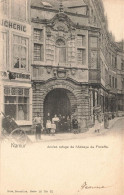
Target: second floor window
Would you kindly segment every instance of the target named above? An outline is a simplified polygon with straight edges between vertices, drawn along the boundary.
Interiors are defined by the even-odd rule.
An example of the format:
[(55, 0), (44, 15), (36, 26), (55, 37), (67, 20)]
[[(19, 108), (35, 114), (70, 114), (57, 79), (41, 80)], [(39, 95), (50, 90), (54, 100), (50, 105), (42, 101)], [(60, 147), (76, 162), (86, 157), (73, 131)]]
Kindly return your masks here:
[(77, 58), (78, 64), (84, 64), (85, 66), (86, 60), (86, 50), (84, 49), (79, 49), (78, 47), (77, 52)]
[(0, 13), (3, 15), (7, 15), (7, 10), (8, 12), (7, 8), (8, 10), (8, 4), (7, 0), (0, 0)]
[(14, 68), (27, 69), (28, 67), (28, 40), (27, 38), (16, 35), (14, 35), (13, 38), (13, 60)]
[(112, 84), (111, 83), (111, 75), (109, 75), (109, 82), (110, 88)]
[(56, 42), (56, 62), (59, 63), (66, 63), (66, 45), (64, 40), (60, 39), (59, 38)]
[(122, 60), (121, 65), (121, 70), (124, 71), (124, 60)]
[(5, 67), (7, 66), (7, 33), (5, 32), (0, 32), (0, 66)]
[(27, 16), (26, 18), (27, 14), (27, 0), (12, 0), (12, 17), (15, 19), (25, 21), (27, 20)]
[(36, 29), (35, 27), (34, 32), (34, 36), (33, 34), (34, 42), (34, 61), (43, 61), (44, 59), (44, 44), (43, 40), (44, 42), (43, 37), (43, 29)]

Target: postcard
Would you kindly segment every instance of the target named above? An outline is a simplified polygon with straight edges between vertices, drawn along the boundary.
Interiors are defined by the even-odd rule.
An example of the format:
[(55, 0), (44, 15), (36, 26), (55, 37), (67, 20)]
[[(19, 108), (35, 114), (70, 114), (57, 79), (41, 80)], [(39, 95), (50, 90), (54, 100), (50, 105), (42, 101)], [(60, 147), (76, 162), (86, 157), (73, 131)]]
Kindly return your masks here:
[(0, 147), (0, 195), (124, 195), (124, 76), (124, 2), (121, 0), (0, 0)]

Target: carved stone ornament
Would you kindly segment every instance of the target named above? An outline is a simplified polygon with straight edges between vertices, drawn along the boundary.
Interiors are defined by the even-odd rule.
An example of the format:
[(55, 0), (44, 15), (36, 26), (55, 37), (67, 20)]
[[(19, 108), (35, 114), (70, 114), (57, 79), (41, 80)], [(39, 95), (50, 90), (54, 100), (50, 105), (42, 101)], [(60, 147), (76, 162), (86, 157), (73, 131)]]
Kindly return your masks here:
[(76, 69), (72, 69), (71, 71), (72, 75), (75, 75), (77, 70)]
[(66, 76), (66, 72), (58, 72), (58, 77), (61, 78), (65, 78)]
[(48, 66), (47, 69), (47, 73), (50, 74), (52, 69), (53, 68)]
[(57, 14), (51, 19), (47, 25), (47, 26), (51, 28), (52, 30), (57, 31), (67, 32), (75, 29), (75, 27), (74, 29), (75, 25), (65, 13), (59, 13)]
[(46, 30), (47, 37), (50, 37), (51, 35), (51, 31), (50, 27), (47, 27)]

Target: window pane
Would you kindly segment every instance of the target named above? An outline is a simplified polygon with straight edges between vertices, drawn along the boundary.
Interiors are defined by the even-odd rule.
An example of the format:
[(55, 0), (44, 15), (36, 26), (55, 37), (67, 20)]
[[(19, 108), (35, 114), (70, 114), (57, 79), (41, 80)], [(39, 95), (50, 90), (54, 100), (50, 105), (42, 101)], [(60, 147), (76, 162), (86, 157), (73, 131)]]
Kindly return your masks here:
[[(8, 115), (16, 120), (29, 120), (29, 97), (13, 96), (5, 96), (5, 114)], [(17, 91), (19, 90), (18, 88), (14, 88), (16, 92)], [(19, 89), (22, 90), (24, 89)], [(28, 90), (27, 88), (26, 90)], [(20, 94), (19, 92), (18, 94)]]
[(86, 39), (85, 35), (78, 35), (77, 40), (78, 47), (86, 46)]
[(18, 120), (29, 120), (29, 105), (27, 104), (28, 105), (23, 104), (25, 105), (21, 104), (19, 104), (18, 107)]
[(18, 45), (14, 45), (13, 56), (15, 57), (13, 58), (14, 64), (14, 68), (19, 68), (19, 60), (20, 62), (19, 57), (19, 46)]
[(90, 44), (92, 48), (97, 48), (97, 37), (91, 37), (90, 40)]
[(64, 47), (60, 48), (59, 49), (59, 62), (61, 63), (65, 63), (66, 61), (66, 48), (62, 48)]
[(7, 63), (7, 33), (3, 32), (0, 32), (0, 58), (1, 66), (2, 66), (6, 67)]
[(43, 30), (41, 29), (34, 29), (34, 41), (42, 41), (43, 37)]
[(77, 58), (78, 64), (85, 64), (86, 62), (86, 53), (85, 49), (78, 49), (77, 52)]
[(39, 61), (43, 60), (43, 46), (39, 44), (34, 44), (34, 59), (35, 61)]
[(26, 48), (25, 47), (21, 47), (21, 68), (25, 68), (26, 66)]
[(28, 52), (27, 54), (28, 50), (28, 39), (27, 39), (24, 37), (22, 37), (14, 35), (13, 39), (14, 41), (13, 54), (14, 68), (26, 68), (26, 65), (28, 65), (28, 61), (27, 56)]

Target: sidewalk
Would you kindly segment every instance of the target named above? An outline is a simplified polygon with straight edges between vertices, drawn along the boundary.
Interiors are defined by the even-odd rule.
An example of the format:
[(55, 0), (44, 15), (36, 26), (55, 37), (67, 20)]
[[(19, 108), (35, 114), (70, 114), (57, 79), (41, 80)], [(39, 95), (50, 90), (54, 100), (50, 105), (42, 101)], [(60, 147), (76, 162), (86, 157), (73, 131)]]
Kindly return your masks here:
[[(95, 133), (95, 126), (91, 128), (89, 128), (89, 130), (83, 133), (76, 134), (72, 133), (58, 133), (53, 136), (54, 135), (50, 135), (46, 134), (47, 135), (42, 134), (41, 137), (41, 141), (38, 142), (51, 141), (67, 140), (74, 139), (80, 139), (90, 136), (96, 136), (97, 134), (101, 135), (106, 133), (108, 130), (113, 127), (113, 126), (118, 120), (123, 118), (124, 120), (124, 117), (117, 117), (109, 121), (109, 129), (105, 129), (104, 128), (104, 123), (102, 123), (100, 132)], [(29, 139), (34, 143), (36, 143), (35, 135), (28, 135)]]

